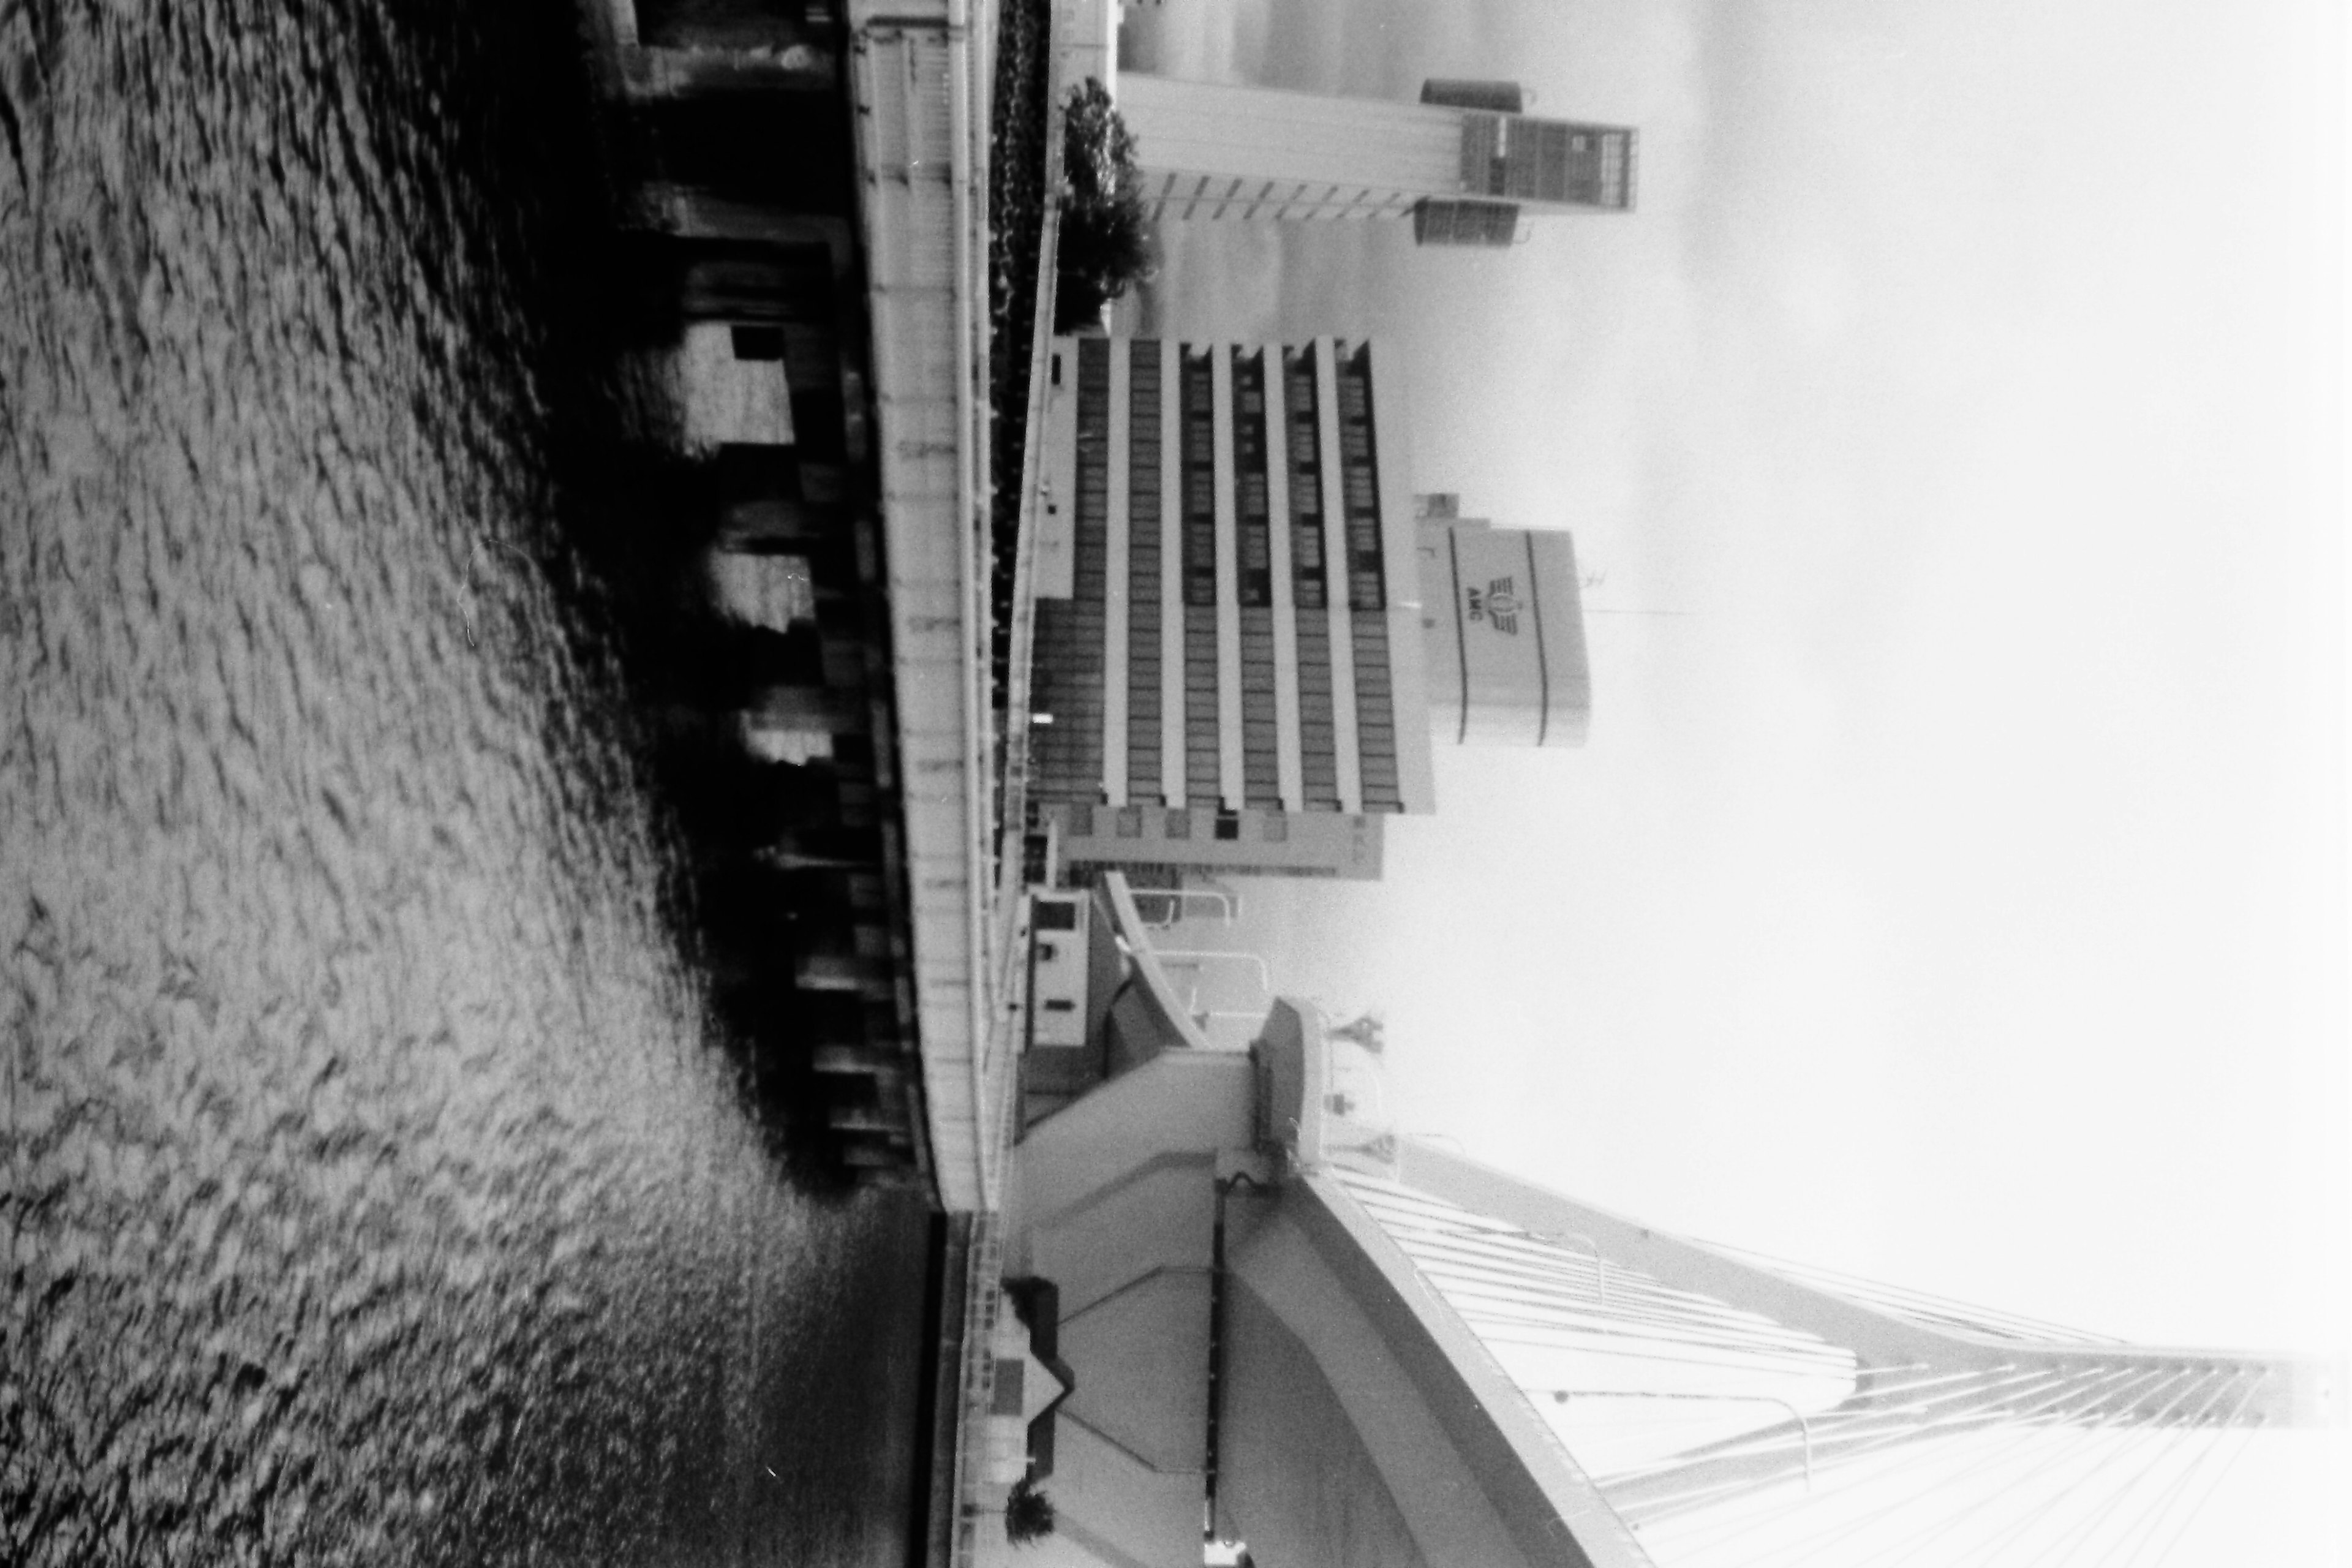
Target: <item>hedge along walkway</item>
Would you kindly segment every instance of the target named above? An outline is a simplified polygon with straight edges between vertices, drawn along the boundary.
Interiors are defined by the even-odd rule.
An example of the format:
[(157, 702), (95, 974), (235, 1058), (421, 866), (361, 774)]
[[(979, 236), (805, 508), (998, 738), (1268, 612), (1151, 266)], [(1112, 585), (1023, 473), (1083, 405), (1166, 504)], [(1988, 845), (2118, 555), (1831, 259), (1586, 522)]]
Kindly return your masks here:
[[(995, 794), (1001, 877), (1017, 877), (1022, 858), (1015, 841), (1024, 826), (1031, 728), (1028, 714), (1035, 605), (1032, 586), (1045, 378), (1057, 288), (1055, 251), (1064, 164), (1065, 89), (1069, 62), (1051, 37), (1052, 0), (1008, 0), (1002, 15), (1021, 12), (1036, 63), (1021, 110), (999, 108), (992, 128), (1019, 125), (1024, 138), (1018, 153), (997, 163), (991, 197), (1002, 203), (1004, 255), (1024, 259), (992, 275), (1004, 292), (992, 309), (992, 690), (1001, 772)], [(1005, 80), (1004, 53), (999, 54), (999, 82)]]
[(1017, 533), (1038, 321), (1051, 321), (1052, 268), (1045, 265), (1046, 216), (1058, 184), (1061, 115), (1054, 96), (1051, 21), (1053, 0), (1000, 0), (991, 128), (991, 427), (992, 489), (991, 504), (992, 697), (1001, 716), (1008, 698)]

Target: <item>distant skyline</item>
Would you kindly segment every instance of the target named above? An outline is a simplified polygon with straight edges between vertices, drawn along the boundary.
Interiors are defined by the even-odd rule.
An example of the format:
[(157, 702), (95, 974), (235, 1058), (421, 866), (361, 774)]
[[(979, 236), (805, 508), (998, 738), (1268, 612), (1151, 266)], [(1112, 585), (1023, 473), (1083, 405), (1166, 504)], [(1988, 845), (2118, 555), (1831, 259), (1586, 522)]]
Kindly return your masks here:
[(1391, 825), (1386, 880), (1373, 887), (1250, 885), (1251, 922), (1289, 987), (1385, 1015), (1402, 1119), (1497, 1163), (1663, 1225), (2145, 1342), (2345, 1346), (2346, 1279), (2340, 23), (2321, 5), (1318, 4), (1175, 4), (1141, 15), (1138, 37), (1171, 73), (1404, 97), (1426, 76), (1518, 78), (1544, 112), (1640, 127), (1636, 212), (1541, 222), (1510, 252), (1415, 251), (1402, 225), (1315, 232), (1203, 223), (1170, 226), (1162, 279), (1128, 319), (1184, 336), (1380, 335), (1410, 364), (1414, 482), (1505, 523), (1572, 528), (1591, 584), (1595, 720), (1582, 752), (1440, 752), (1438, 816)]

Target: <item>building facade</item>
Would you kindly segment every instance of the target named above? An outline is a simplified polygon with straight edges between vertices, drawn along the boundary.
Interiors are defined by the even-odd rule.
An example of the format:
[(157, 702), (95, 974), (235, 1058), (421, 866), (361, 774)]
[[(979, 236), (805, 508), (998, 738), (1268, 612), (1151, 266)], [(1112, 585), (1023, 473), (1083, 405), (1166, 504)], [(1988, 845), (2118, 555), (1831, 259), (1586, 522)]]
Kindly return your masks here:
[[(1049, 361), (1044, 493), (1039, 508), (1031, 796), (1063, 838), (1065, 864), (1080, 863), (1083, 843), (1131, 841), (1130, 860), (1216, 865), (1229, 870), (1377, 870), (1377, 816), (1433, 806), (1422, 651), (1420, 575), (1397, 387), (1371, 345), (1328, 339), (1290, 346), (1092, 339), (1057, 341)], [(1308, 840), (1333, 852), (1303, 864)]]
[(1400, 376), (1375, 344), (1328, 338), (1290, 345), (1087, 338), (1056, 340), (1050, 354), (1034, 550), (1037, 619), (1032, 674), (1030, 798), (1065, 867), (1377, 878), (1388, 816), (1433, 810), (1433, 743), (1580, 744), (1591, 700), (1573, 549), (1568, 534), (1491, 528), (1412, 494)]
[(1430, 81), (1420, 103), (1399, 103), (1121, 72), (1118, 89), (1118, 111), (1137, 138), (1139, 165), (1155, 217), (1222, 217), (1290, 220), (1384, 217), (1412, 218), (1419, 243), (1488, 247), (1512, 244), (1522, 215), (1632, 209), (1636, 133), (1632, 128), (1535, 118), (1523, 114), (1520, 88), (1510, 82)]
[(1377, 880), (1382, 870), (1385, 816), (1366, 813), (1297, 812), (1264, 808), (1223, 809), (1068, 804), (1054, 808), (1055, 844), (1061, 864), (1074, 868), (1118, 866), (1144, 886), (1177, 887), (1185, 873), (1334, 877)]

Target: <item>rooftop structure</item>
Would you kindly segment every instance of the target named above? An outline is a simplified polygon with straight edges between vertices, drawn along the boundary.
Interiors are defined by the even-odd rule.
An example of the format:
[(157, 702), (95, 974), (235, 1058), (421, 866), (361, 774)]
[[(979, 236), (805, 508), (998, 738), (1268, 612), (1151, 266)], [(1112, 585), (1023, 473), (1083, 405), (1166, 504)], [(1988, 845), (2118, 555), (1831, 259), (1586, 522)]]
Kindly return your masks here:
[(1119, 111), (1137, 138), (1139, 164), (1155, 216), (1287, 220), (1410, 217), (1421, 244), (1489, 247), (1511, 245), (1522, 216), (1627, 211), (1633, 206), (1636, 132), (1627, 127), (1537, 118), (1525, 114), (1519, 85), (1506, 81), (1428, 81), (1418, 103), (1400, 103), (1122, 72), (1117, 88)]

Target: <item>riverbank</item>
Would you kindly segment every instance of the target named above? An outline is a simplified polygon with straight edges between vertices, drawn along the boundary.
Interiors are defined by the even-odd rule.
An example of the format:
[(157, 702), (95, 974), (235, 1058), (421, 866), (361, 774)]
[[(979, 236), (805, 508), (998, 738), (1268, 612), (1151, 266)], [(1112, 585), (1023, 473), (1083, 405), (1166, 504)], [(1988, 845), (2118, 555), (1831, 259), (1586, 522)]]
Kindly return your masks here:
[[(864, 603), (860, 684), (848, 685), (826, 639), (818, 689), (719, 675), (750, 741), (789, 747), (788, 771), (871, 754), (873, 773), (856, 809), (877, 831), (883, 859), (845, 905), (807, 904), (780, 938), (795, 958), (793, 1012), (768, 1016), (769, 1056), (808, 1052), (830, 1122), (858, 1154), (900, 1150), (946, 1213), (933, 1226), (919, 1552), (929, 1563), (971, 1562), (997, 1485), (982, 1474), (1000, 1298), (992, 1214), (1008, 1151), (1021, 994), (1021, 781), (1026, 740), (1023, 511), (1043, 327), (1051, 318), (1054, 22), (1048, 0), (845, 12), (824, 28), (695, 10), (690, 24), (618, 0), (597, 5), (607, 79), (635, 143), (625, 153), (659, 287), (673, 290), (688, 350), (674, 364), (690, 447), (699, 426), (719, 465), (776, 476), (751, 493), (701, 485), (719, 508), (711, 580), (739, 584), (724, 613), (789, 636), (810, 582), (824, 639), (828, 595)], [(720, 813), (765, 823), (780, 774), (771, 763), (726, 794)], [(776, 840), (765, 827), (730, 832), (722, 856), (775, 863)], [(802, 112), (832, 99), (855, 135), (836, 151)], [(794, 877), (828, 877), (832, 846), (790, 840)], [(792, 258), (816, 244), (829, 261), (830, 293), (795, 281)], [(815, 550), (830, 530), (856, 540), (846, 574), (828, 577)], [(795, 350), (818, 319), (831, 322), (822, 362)], [(759, 985), (757, 947), (743, 947), (731, 984)], [(827, 925), (847, 913), (856, 941), (829, 949)], [(781, 375), (760, 369), (763, 343), (781, 343)], [(811, 578), (778, 577), (777, 560), (808, 563)], [(794, 1039), (792, 1019), (814, 1019), (820, 1034)], [(705, 766), (743, 769), (706, 750)]]

